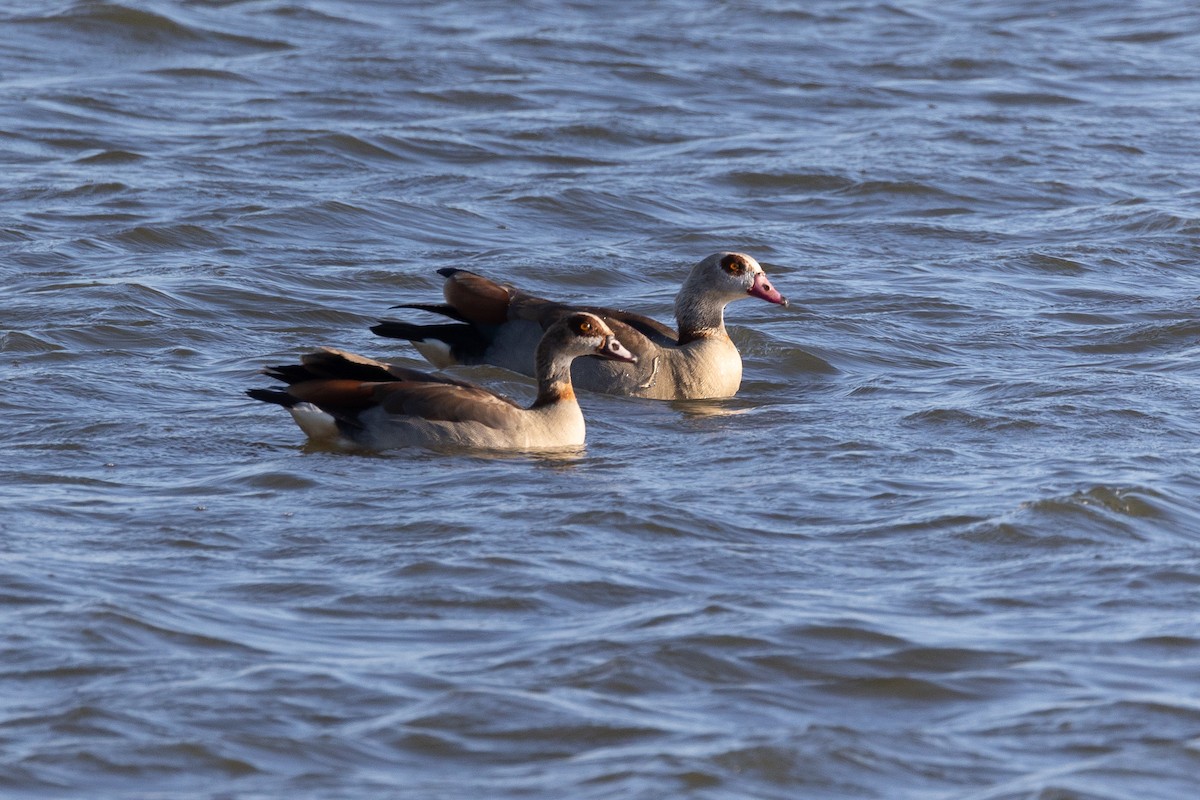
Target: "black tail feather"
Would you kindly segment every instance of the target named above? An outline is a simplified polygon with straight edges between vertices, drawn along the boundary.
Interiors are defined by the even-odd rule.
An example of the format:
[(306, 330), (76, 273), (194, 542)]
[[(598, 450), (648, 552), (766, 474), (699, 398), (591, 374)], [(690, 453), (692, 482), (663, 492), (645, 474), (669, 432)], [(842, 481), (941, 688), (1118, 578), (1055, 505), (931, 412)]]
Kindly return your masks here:
[(439, 341), (444, 343), (450, 348), (451, 354), (459, 363), (480, 363), (489, 345), (488, 340), (475, 328), (468, 324), (449, 323), (443, 324), (423, 325), (397, 321), (382, 321), (370, 329), (376, 335), (413, 341)]
[(392, 306), (391, 308), (401, 308), (418, 310), (445, 316), (460, 322), (469, 322), (456, 308), (448, 304), (412, 303)]
[(279, 405), (285, 408), (290, 408), (301, 402), (284, 391), (267, 389), (250, 389), (245, 392), (249, 397), (260, 401)]
[(305, 366), (300, 364), (265, 367), (262, 372), (272, 378), (291, 385), (317, 377)]
[(453, 323), (426, 325), (395, 321), (382, 321), (369, 329), (379, 336), (402, 339), (412, 341), (437, 340), (446, 342), (452, 345), (458, 341), (479, 337), (469, 325)]
[(302, 356), (302, 365), (293, 369), (305, 371), (310, 379), (315, 378), (349, 380), (367, 382), (386, 382), (396, 380), (398, 376), (390, 370), (388, 365), (366, 358), (342, 351), (327, 349), (322, 349)]

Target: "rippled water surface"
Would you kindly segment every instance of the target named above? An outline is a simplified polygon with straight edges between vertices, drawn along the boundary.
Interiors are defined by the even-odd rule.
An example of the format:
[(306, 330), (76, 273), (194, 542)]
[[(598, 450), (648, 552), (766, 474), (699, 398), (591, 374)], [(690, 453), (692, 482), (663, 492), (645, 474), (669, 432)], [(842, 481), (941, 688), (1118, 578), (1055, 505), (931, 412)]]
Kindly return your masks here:
[[(1200, 212), (1200, 19), (1188, 5), (1160, 0), (913, 2), (367, 2), (344, 0), (0, 3), (0, 375), (0, 793), (6, 798), (800, 798), (1134, 800), (1192, 798), (1200, 781)], [(754, 254), (794, 304), (736, 303), (727, 316), (746, 363), (741, 393), (727, 401), (673, 404), (586, 395), (587, 451), (565, 459), (414, 452), (340, 453), (309, 447), (286, 414), (241, 395), (266, 380), (255, 371), (322, 343), (419, 366), (411, 347), (367, 331), (393, 304), (437, 299), (440, 266), (467, 267), (551, 296), (633, 308), (665, 319), (689, 265), (722, 248)], [(480, 367), (456, 373), (528, 400), (527, 380)]]

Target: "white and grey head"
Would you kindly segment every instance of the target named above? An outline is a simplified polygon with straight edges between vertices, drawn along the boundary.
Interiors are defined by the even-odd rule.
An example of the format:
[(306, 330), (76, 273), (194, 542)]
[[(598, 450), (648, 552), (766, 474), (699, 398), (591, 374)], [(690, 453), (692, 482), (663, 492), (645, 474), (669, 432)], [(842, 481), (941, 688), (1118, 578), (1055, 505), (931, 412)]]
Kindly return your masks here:
[(597, 315), (583, 311), (572, 313), (554, 323), (547, 331), (543, 338), (541, 348), (549, 348), (556, 352), (573, 357), (584, 356), (595, 356), (606, 359), (633, 363), (637, 361), (636, 357), (619, 341), (610, 327)]
[(684, 285), (684, 291), (696, 295), (715, 295), (728, 302), (746, 297), (753, 297), (784, 306), (788, 304), (788, 300), (771, 285), (761, 265), (752, 256), (736, 252), (718, 252), (705, 258), (694, 267)]

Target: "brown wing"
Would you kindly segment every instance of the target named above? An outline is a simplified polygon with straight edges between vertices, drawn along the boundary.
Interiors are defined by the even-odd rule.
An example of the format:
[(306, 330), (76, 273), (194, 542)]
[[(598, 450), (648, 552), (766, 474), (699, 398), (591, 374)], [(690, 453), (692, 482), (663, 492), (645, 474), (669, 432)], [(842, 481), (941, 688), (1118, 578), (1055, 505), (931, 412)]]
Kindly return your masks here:
[(508, 309), (508, 319), (517, 320), (536, 321), (546, 328), (562, 316), (573, 311), (570, 306), (533, 295), (521, 290), (513, 288), (511, 292)]
[(678, 345), (678, 337), (673, 329), (647, 316), (623, 310), (603, 307), (565, 304), (534, 296), (517, 289), (511, 289), (508, 310), (509, 318), (535, 321), (545, 330), (563, 316), (580, 311), (586, 311), (602, 317), (607, 323), (618, 322), (633, 330), (662, 347), (674, 347)]
[(508, 309), (513, 290), (492, 280), (465, 270), (449, 268), (438, 271), (447, 278), (442, 289), (448, 304), (453, 307), (461, 318), (472, 323), (486, 325), (499, 325), (508, 320)]
[(617, 309), (595, 308), (588, 307), (583, 309), (601, 316), (613, 329), (620, 340), (620, 333), (614, 323), (618, 323), (634, 330), (661, 347), (678, 347), (678, 337), (676, 332), (671, 328), (649, 317), (632, 312)]
[(545, 299), (465, 270), (447, 268), (438, 271), (447, 278), (443, 288), (446, 299), (465, 321), (487, 325), (499, 325), (506, 321), (517, 319), (537, 322), (545, 330), (564, 315), (578, 311), (587, 311), (603, 317), (607, 320), (618, 320), (665, 348), (678, 345), (678, 337), (673, 329), (647, 316), (623, 310), (592, 306), (577, 306)]
[(513, 423), (522, 410), (515, 402), (474, 385), (405, 381), (378, 382), (338, 379), (315, 379), (289, 386), (288, 394), (299, 400), (311, 403), (344, 422), (357, 425), (359, 415), (377, 405), (388, 413), (438, 421), (457, 422), (473, 421), (494, 428), (503, 428)]
[(268, 368), (267, 373), (290, 384), (286, 393), (297, 400), (311, 403), (346, 423), (357, 425), (359, 414), (380, 405), (388, 413), (446, 421), (475, 421), (493, 427), (503, 427), (520, 408), (516, 403), (468, 382), (385, 363), (332, 348), (323, 348), (301, 357), (302, 364)]
[(323, 347), (301, 357), (301, 366), (277, 367), (271, 369), (281, 373), (289, 370), (294, 373), (292, 384), (298, 380), (332, 379), (378, 383), (400, 380), (427, 383), (437, 383), (470, 387), (475, 385), (454, 378), (382, 362), (335, 348)]
[(437, 383), (400, 381), (376, 385), (376, 400), (388, 414), (413, 416), (429, 420), (453, 422), (476, 422), (497, 429), (511, 425), (521, 413), (521, 408), (514, 402), (480, 387), (467, 384), (456, 385)]

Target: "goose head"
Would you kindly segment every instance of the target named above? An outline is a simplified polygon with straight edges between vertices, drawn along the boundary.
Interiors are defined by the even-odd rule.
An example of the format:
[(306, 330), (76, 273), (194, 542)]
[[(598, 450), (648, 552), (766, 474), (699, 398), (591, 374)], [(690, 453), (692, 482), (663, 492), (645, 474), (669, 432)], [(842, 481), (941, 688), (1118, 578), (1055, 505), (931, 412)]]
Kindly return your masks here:
[(750, 296), (787, 307), (788, 300), (772, 286), (760, 264), (751, 256), (736, 252), (719, 252), (709, 256), (695, 266), (684, 285), (683, 292), (696, 296), (706, 295), (728, 302)]
[(558, 322), (547, 332), (547, 337), (553, 336), (555, 340), (562, 342), (564, 351), (572, 356), (594, 356), (606, 359), (631, 363), (636, 363), (637, 359), (617, 338), (613, 331), (599, 316), (586, 312), (577, 312), (571, 314)]

